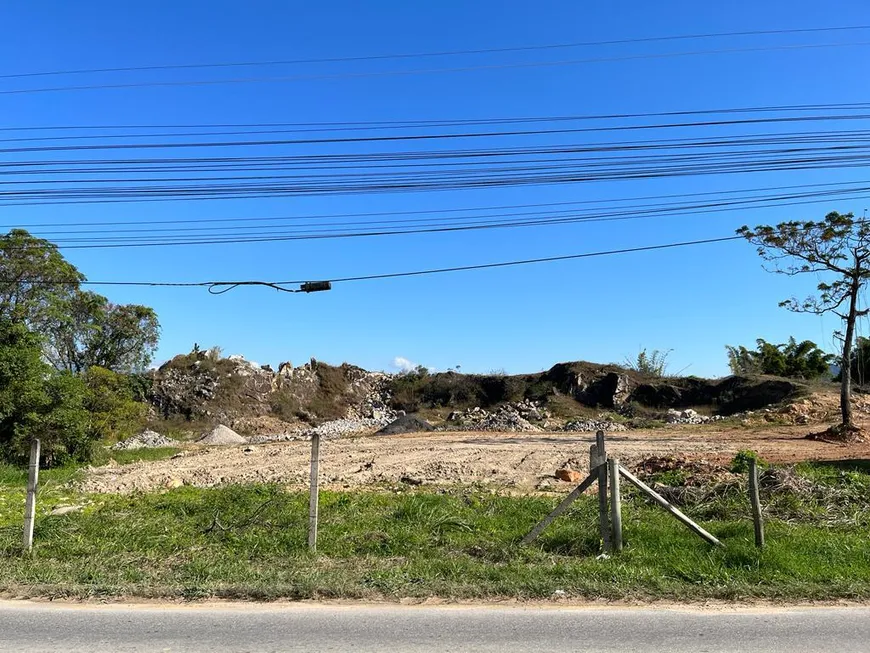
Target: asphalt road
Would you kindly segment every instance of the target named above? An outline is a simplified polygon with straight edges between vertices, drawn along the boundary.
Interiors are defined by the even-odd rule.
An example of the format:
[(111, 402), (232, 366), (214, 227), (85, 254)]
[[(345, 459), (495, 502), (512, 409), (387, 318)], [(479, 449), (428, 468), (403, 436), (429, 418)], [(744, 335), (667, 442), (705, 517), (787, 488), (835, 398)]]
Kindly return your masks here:
[(0, 606), (0, 648), (4, 653), (63, 652), (115, 653), (128, 652), (241, 652), (306, 651), (475, 652), (479, 651), (568, 653), (582, 651), (608, 652), (687, 653), (747, 651), (762, 653), (786, 651), (790, 653), (844, 651), (852, 653), (870, 652), (870, 608), (729, 609), (717, 610), (629, 608), (324, 606), (306, 604), (193, 606), (91, 606), (2, 602)]

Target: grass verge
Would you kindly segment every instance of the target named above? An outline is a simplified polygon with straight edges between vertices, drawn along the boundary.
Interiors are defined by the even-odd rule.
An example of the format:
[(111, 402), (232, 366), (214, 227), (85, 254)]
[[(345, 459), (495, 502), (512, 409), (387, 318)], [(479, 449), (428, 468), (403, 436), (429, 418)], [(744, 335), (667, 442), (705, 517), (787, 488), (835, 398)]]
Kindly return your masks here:
[[(264, 484), (203, 489), (184, 487), (165, 492), (124, 496), (82, 496), (57, 483), (43, 488), (32, 556), (19, 553), (23, 488), (0, 473), (0, 593), (19, 596), (81, 597), (134, 595), (143, 597), (260, 599), (444, 597), (457, 599), (490, 598), (547, 598), (559, 589), (574, 597), (684, 600), (760, 598), (779, 600), (870, 599), (870, 485), (866, 467), (803, 465), (799, 483), (779, 481), (767, 499), (773, 519), (767, 524), (768, 546), (761, 552), (752, 545), (752, 528), (743, 496), (732, 488), (706, 494), (684, 509), (724, 542), (725, 547), (711, 548), (630, 490), (624, 508), (626, 551), (607, 559), (598, 560), (597, 501), (588, 495), (555, 522), (532, 547), (521, 547), (517, 542), (561, 497), (516, 497), (480, 490), (322, 493), (319, 553), (311, 555), (306, 548), (307, 495)], [(55, 505), (72, 502), (85, 506), (80, 512), (54, 516), (48, 514)], [(833, 520), (823, 507), (834, 500), (840, 509)], [(806, 494), (800, 487), (818, 488), (817, 498)]]

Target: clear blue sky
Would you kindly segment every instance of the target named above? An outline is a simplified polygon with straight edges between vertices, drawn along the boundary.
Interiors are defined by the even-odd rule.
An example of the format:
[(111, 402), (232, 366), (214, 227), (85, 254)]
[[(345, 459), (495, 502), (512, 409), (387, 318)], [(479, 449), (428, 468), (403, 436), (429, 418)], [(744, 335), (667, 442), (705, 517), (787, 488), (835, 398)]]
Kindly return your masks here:
[[(830, 350), (836, 319), (788, 314), (776, 304), (792, 294), (804, 295), (815, 282), (767, 275), (749, 244), (737, 242), (526, 267), (341, 285), (326, 294), (286, 295), (263, 289), (241, 289), (216, 297), (201, 289), (101, 289), (116, 303), (145, 303), (157, 309), (164, 330), (157, 360), (190, 350), (194, 342), (262, 362), (347, 361), (372, 369), (390, 369), (395, 356), (440, 369), (458, 365), (465, 371), (532, 372), (565, 360), (619, 361), (641, 348), (672, 349), (672, 370), (711, 376), (727, 374), (724, 344), (752, 344), (755, 339), (811, 338)], [(336, 57), (490, 48), (701, 33), (870, 24), (870, 4), (862, 0), (818, 2), (795, 0), (715, 3), (630, 0), (609, 3), (484, 1), (167, 2), (57, 2), (5, 3), (0, 10), (0, 75), (82, 68)], [(386, 121), (654, 112), (729, 107), (868, 101), (869, 45), (713, 54), (529, 68), (500, 68), (462, 72), (329, 78), (263, 83), (100, 90), (0, 95), (2, 126)], [(356, 239), (187, 247), (64, 251), (66, 256), (92, 280), (318, 279), (559, 255), (732, 235), (739, 225), (821, 217), (829, 210), (862, 212), (870, 199), (793, 207), (620, 222)], [(870, 176), (859, 168), (659, 179), (461, 191), (208, 201), (0, 207), (0, 224), (26, 227), (41, 222), (172, 219), (393, 211), (553, 202), (850, 181)], [(870, 31), (625, 45), (540, 53), (506, 53), (443, 59), (308, 65), (267, 70), (163, 71), (56, 78), (0, 79), (0, 90), (59, 85), (435, 68), (808, 43), (870, 43)]]

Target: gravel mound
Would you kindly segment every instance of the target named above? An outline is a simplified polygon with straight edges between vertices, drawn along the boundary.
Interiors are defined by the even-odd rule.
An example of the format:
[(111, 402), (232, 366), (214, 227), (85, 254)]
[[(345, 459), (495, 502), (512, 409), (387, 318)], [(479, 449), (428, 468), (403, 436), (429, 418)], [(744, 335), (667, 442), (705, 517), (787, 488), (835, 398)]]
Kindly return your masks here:
[(247, 443), (246, 439), (231, 429), (223, 425), (218, 425), (209, 433), (200, 438), (197, 442), (206, 445), (229, 445)]
[(179, 442), (168, 437), (162, 435), (152, 430), (146, 430), (141, 433), (126, 439), (118, 442), (111, 447), (112, 450), (133, 450), (143, 448), (151, 448), (170, 447), (179, 445)]
[(404, 415), (399, 417), (374, 434), (376, 435), (387, 435), (409, 433), (433, 431), (434, 427), (426, 421), (414, 415)]

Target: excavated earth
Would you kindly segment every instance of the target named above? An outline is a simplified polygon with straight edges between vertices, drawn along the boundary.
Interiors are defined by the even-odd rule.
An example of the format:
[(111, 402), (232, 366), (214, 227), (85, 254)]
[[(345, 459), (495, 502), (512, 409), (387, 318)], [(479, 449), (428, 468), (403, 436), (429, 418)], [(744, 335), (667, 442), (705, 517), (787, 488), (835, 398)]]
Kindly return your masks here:
[[(476, 484), (527, 491), (549, 487), (569, 487), (552, 478), (556, 469), (566, 466), (582, 472), (588, 468), (588, 450), (595, 437), (590, 433), (541, 432), (537, 433), (506, 433), (466, 431), (334, 439), (321, 442), (321, 475), (323, 486), (334, 489), (408, 483), (430, 485)], [(162, 461), (106, 466), (90, 470), (83, 483), (84, 491), (126, 493), (187, 485), (207, 487), (223, 484), (262, 482), (278, 483), (293, 487), (305, 487), (309, 475), (310, 443), (303, 441), (224, 447), (191, 447), (179, 456)], [(692, 460), (726, 463), (740, 450), (754, 450), (767, 461), (789, 463), (810, 460), (870, 458), (870, 442), (844, 445), (809, 440), (804, 436), (824, 430), (824, 423), (799, 425), (727, 426), (718, 425), (701, 427), (688, 425), (607, 434), (608, 451), (630, 466), (650, 457), (672, 455)], [(867, 413), (862, 412), (859, 424), (870, 430)]]

